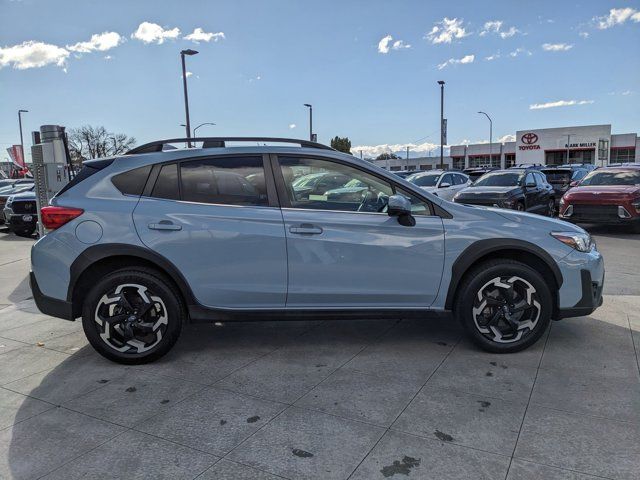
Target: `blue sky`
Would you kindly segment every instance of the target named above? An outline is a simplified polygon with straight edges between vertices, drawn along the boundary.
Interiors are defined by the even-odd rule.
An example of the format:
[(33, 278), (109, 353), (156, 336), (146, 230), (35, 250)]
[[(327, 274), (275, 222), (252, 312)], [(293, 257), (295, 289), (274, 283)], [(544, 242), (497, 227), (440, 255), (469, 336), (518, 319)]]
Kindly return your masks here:
[(0, 0), (0, 148), (18, 142), (17, 109), (26, 108), (25, 133), (50, 122), (71, 127), (89, 124), (132, 135), (140, 142), (182, 135), (184, 118), (179, 51), (189, 47), (201, 53), (188, 59), (191, 123), (214, 122), (218, 125), (201, 127), (198, 134), (308, 137), (307, 103), (314, 104), (314, 129), (323, 143), (335, 135), (349, 136), (354, 146), (365, 146), (365, 154), (409, 144), (422, 154), (439, 141), (439, 79), (446, 80), (445, 110), (451, 144), (488, 140), (488, 121), (475, 112), (486, 110), (494, 121), (494, 139), (529, 128), (611, 123), (615, 134), (640, 131), (640, 2), (636, 1), (458, 1), (454, 2), (418, 1), (203, 1)]

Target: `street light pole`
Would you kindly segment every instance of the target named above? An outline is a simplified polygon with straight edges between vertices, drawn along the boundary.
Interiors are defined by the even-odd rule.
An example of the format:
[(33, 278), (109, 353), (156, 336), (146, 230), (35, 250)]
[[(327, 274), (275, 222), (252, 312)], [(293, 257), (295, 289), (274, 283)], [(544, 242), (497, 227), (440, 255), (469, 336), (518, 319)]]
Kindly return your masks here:
[(186, 123), (185, 122), (186, 135), (188, 140), (187, 144), (189, 149), (192, 145), (190, 140), (191, 136), (188, 97), (187, 80), (185, 60), (186, 55), (192, 56), (197, 54), (198, 52), (194, 50), (190, 49), (180, 51), (181, 58), (182, 70), (183, 83), (184, 97), (185, 109)]
[(25, 165), (26, 163), (25, 155), (24, 153), (23, 134), (22, 125), (21, 114), (24, 113), (28, 113), (28, 110), (20, 109), (18, 111), (19, 126), (20, 134), (20, 140), (21, 150), (22, 160)]
[(444, 135), (444, 88), (445, 82), (441, 80), (437, 82), (441, 88), (441, 112), (440, 119), (440, 169), (444, 169), (443, 153)]
[(212, 122), (206, 122), (199, 125), (193, 129), (193, 136), (197, 138), (196, 132), (198, 128), (202, 127), (203, 126), (208, 125), (215, 126), (216, 124)]
[(569, 164), (570, 164), (570, 138), (572, 134), (567, 134), (567, 156), (566, 163)]
[(489, 121), (490, 125), (489, 149), (489, 166), (493, 166), (492, 163), (492, 119), (486, 112), (480, 111), (477, 113), (485, 115)]
[(313, 141), (313, 122), (312, 105), (310, 104), (305, 103), (304, 106), (308, 108), (309, 108), (309, 137), (310, 141)]

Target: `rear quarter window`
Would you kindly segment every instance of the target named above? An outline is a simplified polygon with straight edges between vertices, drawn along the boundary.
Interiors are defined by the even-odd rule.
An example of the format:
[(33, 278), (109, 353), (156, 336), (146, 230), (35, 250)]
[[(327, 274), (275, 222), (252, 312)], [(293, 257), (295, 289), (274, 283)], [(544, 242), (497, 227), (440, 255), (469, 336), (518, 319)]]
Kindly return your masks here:
[(113, 177), (112, 182), (117, 189), (123, 194), (140, 196), (142, 193), (151, 170), (151, 166), (145, 166), (124, 172)]

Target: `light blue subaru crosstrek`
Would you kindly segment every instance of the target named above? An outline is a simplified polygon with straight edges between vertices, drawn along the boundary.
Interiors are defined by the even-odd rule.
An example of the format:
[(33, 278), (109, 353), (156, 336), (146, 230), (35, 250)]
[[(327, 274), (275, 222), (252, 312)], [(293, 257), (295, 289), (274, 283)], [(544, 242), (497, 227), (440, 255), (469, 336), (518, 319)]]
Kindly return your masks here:
[(320, 144), (299, 140), (264, 138), (218, 138), (194, 139), (199, 148), (168, 149), (185, 138), (148, 143), (116, 158), (87, 161), (79, 174), (42, 209), (42, 222), (49, 232), (32, 246), (31, 289), (41, 312), (72, 321), (81, 317), (88, 340), (99, 353), (116, 362), (131, 364), (153, 361), (168, 352), (176, 342), (184, 323), (209, 320), (399, 318), (454, 314), (477, 345), (491, 352), (514, 352), (530, 346), (542, 336), (551, 319), (587, 315), (602, 304), (604, 262), (587, 232), (576, 226), (534, 214), (450, 203), (376, 166)]

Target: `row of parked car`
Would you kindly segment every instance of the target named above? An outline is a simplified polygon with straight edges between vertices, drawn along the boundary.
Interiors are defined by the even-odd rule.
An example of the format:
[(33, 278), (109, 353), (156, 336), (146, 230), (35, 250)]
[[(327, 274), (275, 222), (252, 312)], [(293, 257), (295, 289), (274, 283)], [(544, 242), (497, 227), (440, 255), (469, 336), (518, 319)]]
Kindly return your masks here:
[(592, 165), (564, 165), (560, 166), (520, 165), (506, 169), (488, 168), (476, 168), (463, 171), (438, 170), (422, 171), (409, 174), (405, 179), (442, 198), (459, 203), (504, 208), (553, 216), (558, 214), (561, 219), (579, 223), (631, 224), (640, 229), (640, 164), (627, 163), (598, 168)]
[(37, 225), (37, 210), (33, 179), (27, 178), (22, 179), (0, 179), (0, 225), (6, 226), (9, 230), (17, 235), (27, 237), (32, 236), (36, 229)]

